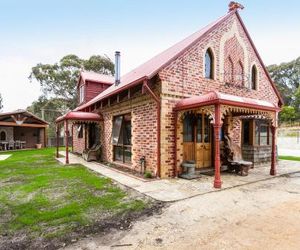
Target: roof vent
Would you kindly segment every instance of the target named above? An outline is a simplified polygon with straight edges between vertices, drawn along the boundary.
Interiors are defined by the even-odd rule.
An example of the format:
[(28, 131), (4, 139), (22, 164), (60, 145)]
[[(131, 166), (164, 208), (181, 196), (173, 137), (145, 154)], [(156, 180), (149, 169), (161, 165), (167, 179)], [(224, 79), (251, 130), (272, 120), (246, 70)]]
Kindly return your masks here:
[(120, 84), (120, 53), (121, 52), (117, 51), (115, 53), (115, 84), (116, 86)]

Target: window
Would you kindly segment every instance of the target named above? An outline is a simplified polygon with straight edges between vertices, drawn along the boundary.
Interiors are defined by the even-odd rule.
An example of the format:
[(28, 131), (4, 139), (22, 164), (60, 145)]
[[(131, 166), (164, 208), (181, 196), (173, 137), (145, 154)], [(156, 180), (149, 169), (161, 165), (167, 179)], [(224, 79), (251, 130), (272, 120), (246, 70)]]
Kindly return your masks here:
[(250, 145), (263, 146), (270, 145), (272, 140), (272, 136), (270, 131), (270, 127), (268, 122), (263, 120), (243, 120), (242, 123), (242, 144), (245, 145)]
[(234, 67), (233, 62), (230, 56), (226, 59), (225, 70), (225, 81), (228, 83), (233, 83), (233, 79)]
[(256, 121), (255, 124), (255, 144), (261, 146), (270, 145), (270, 135), (269, 124), (263, 121)]
[(257, 90), (257, 77), (258, 77), (257, 73), (257, 69), (255, 65), (253, 65), (251, 71), (251, 89), (256, 90)]
[[(189, 115), (191, 114), (184, 116), (183, 129), (183, 141), (186, 142), (193, 142), (194, 140), (194, 130), (193, 132), (194, 124), (194, 119), (193, 115)], [(197, 128), (198, 130), (198, 126), (197, 124)]]
[(78, 125), (77, 130), (77, 137), (79, 138), (83, 138), (83, 125)]
[(84, 85), (81, 85), (79, 89), (79, 103), (82, 103), (84, 100)]
[(5, 141), (6, 139), (6, 132), (5, 131), (1, 131), (0, 135), (0, 139), (1, 141)]
[(243, 123), (242, 133), (243, 145), (251, 145), (251, 139), (250, 141), (251, 136), (252, 132), (251, 134), (250, 125), (250, 121), (248, 120), (244, 120)]
[(207, 49), (207, 50), (205, 54), (205, 78), (209, 79), (213, 79), (214, 62), (213, 54), (212, 53), (211, 49)]
[(131, 131), (131, 117), (132, 116), (129, 114), (114, 117), (113, 123), (112, 134), (113, 154), (114, 156), (114, 161), (119, 161), (123, 163), (131, 163), (131, 136), (132, 138)]

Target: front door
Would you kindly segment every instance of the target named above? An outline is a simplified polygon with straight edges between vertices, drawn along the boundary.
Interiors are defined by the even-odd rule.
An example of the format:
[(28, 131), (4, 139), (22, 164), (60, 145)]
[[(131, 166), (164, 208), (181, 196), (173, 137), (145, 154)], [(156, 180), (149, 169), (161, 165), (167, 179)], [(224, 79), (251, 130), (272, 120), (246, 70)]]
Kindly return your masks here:
[(192, 160), (196, 162), (196, 167), (198, 168), (211, 167), (211, 127), (209, 119), (207, 115), (203, 114), (199, 114), (195, 115), (190, 114), (185, 117), (184, 121), (183, 132), (184, 135), (183, 150), (184, 161)]
[(211, 165), (211, 129), (210, 122), (207, 115), (203, 114), (199, 114), (198, 116), (197, 114), (195, 133), (196, 133), (195, 148), (196, 160), (196, 164), (197, 168), (210, 167)]

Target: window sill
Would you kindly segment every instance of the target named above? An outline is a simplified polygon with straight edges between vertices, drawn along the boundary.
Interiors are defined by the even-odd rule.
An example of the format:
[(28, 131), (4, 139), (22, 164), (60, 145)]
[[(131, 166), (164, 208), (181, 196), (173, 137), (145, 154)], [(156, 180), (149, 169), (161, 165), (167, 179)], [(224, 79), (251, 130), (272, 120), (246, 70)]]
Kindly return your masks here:
[(120, 161), (113, 161), (112, 163), (121, 167), (133, 168), (132, 167), (132, 163), (124, 163)]

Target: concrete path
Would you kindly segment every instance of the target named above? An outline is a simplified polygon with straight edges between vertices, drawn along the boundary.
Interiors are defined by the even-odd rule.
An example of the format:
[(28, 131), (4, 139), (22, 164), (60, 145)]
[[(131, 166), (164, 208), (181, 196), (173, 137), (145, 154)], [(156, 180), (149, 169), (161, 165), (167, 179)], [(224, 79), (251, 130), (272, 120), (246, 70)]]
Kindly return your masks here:
[[(157, 179), (149, 181), (142, 180), (125, 173), (116, 170), (99, 163), (93, 162), (86, 162), (80, 157), (73, 154), (69, 154), (70, 164), (81, 164), (94, 171), (110, 178), (126, 186), (134, 189), (157, 200), (168, 202), (177, 201), (193, 197), (202, 194), (219, 191), (221, 190), (213, 188), (213, 184), (214, 176), (207, 176), (203, 175), (201, 178), (193, 180), (185, 180), (180, 178), (170, 179)], [(275, 177), (269, 175), (270, 165), (253, 168), (249, 171), (249, 175), (244, 177), (224, 172), (221, 174), (222, 182), (222, 189), (231, 188), (259, 181), (270, 179)], [(279, 161), (278, 172), (278, 176), (299, 171), (300, 171), (300, 162), (288, 161)], [(64, 164), (66, 158), (63, 157), (56, 159)], [(65, 155), (65, 152), (61, 151), (59, 155)]]
[(0, 161), (1, 161), (5, 160), (11, 156), (11, 154), (1, 154), (0, 157)]

